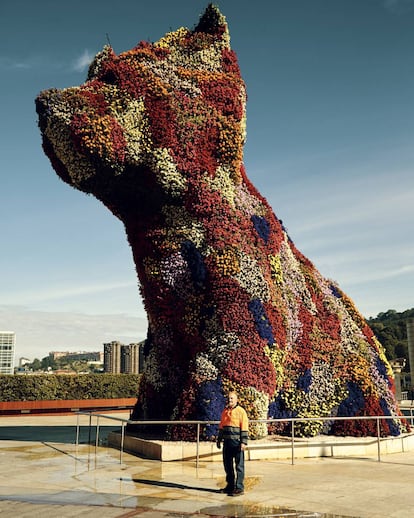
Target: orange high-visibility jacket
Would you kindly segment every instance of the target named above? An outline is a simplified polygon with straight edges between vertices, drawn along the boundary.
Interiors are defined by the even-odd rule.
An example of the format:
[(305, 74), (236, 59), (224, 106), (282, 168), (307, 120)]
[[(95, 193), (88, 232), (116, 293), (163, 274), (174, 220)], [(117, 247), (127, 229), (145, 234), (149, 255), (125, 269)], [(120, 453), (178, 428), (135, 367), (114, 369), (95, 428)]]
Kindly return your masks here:
[(247, 445), (248, 435), (248, 418), (245, 410), (241, 406), (237, 405), (232, 409), (227, 407), (223, 410), (219, 427), (219, 433), (218, 440), (235, 440)]

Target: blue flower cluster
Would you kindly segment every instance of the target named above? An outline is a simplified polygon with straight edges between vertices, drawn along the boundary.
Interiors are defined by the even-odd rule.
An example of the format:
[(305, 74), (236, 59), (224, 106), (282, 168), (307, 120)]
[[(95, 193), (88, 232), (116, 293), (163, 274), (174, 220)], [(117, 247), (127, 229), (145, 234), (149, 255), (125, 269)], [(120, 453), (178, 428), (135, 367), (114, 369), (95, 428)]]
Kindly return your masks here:
[(278, 395), (273, 402), (269, 403), (268, 414), (269, 419), (279, 419), (297, 417), (297, 411), (293, 411), (287, 408), (285, 403), (281, 396), (282, 395)]
[(312, 381), (312, 374), (310, 369), (306, 369), (304, 373), (298, 377), (297, 384), (296, 383), (297, 388), (302, 390), (307, 393), (309, 392), (311, 383)]
[(390, 381), (388, 376), (387, 373), (386, 367), (384, 363), (381, 359), (380, 357), (377, 357), (375, 361), (376, 361), (376, 367), (378, 371), (378, 372), (383, 379), (387, 381), (387, 382), (390, 387)]
[(256, 298), (250, 301), (248, 305), (249, 310), (253, 317), (257, 331), (260, 337), (266, 340), (269, 346), (272, 346), (275, 342), (272, 327), (261, 301)]
[[(223, 390), (221, 378), (216, 379), (218, 380), (206, 381), (200, 384), (197, 402), (198, 419), (208, 421), (215, 421), (220, 420), (221, 414), (226, 404), (226, 400), (223, 394)], [(218, 432), (218, 425), (214, 424), (206, 425), (204, 432), (205, 437), (209, 439), (217, 436)]]
[(203, 258), (201, 254), (192, 242), (187, 240), (183, 242), (181, 248), (182, 254), (188, 265), (190, 270), (192, 279), (195, 285), (200, 288), (204, 285), (207, 273)]
[(330, 289), (333, 295), (337, 298), (341, 298), (342, 296), (338, 289), (332, 283), (330, 286)]
[(338, 415), (346, 417), (358, 415), (358, 414), (364, 407), (365, 402), (363, 393), (361, 389), (355, 382), (351, 381), (347, 381), (348, 397), (342, 401), (338, 408)]
[(256, 215), (252, 215), (251, 218), (252, 221), (256, 231), (266, 244), (267, 244), (270, 234), (270, 226), (267, 220), (263, 217)]
[[(391, 435), (395, 436), (399, 436), (400, 434), (400, 429), (392, 419), (388, 420), (386, 420)], [(383, 397), (380, 400), (380, 405), (384, 415), (391, 415), (390, 411), (386, 402)]]

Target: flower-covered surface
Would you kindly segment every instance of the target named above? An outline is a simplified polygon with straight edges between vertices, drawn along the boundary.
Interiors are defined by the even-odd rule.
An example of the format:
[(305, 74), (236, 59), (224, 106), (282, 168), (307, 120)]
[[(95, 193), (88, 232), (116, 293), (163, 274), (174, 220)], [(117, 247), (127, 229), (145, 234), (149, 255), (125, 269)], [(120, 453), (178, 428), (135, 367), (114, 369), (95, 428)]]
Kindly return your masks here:
[[(124, 224), (133, 254), (149, 324), (145, 350), (145, 367), (134, 417), (153, 419), (218, 420), (225, 403), (224, 393), (235, 388), (251, 419), (290, 417), (390, 415), (389, 419), (380, 421), (382, 435), (398, 435), (408, 426), (394, 417), (400, 415), (394, 395), (393, 376), (383, 348), (349, 298), (333, 282), (323, 278), (311, 262), (298, 251), (269, 205), (247, 178), (243, 163), (246, 94), (235, 54), (231, 51), (226, 20), (216, 7), (210, 5), (194, 30), (183, 28), (167, 34), (156, 43), (141, 42), (134, 48), (118, 55), (108, 46), (93, 59), (86, 82), (79, 87), (44, 91), (36, 98), (44, 149), (58, 175), (67, 183), (100, 199)], [(344, 435), (375, 435), (376, 421), (319, 421), (298, 425), (298, 432), (310, 436), (321, 432)], [(170, 429), (170, 437), (193, 439), (195, 432), (190, 426)], [(252, 424), (249, 433), (254, 439), (270, 432), (264, 423)], [(217, 430), (213, 424), (204, 428), (205, 438), (213, 438)], [(278, 424), (269, 430), (284, 432), (288, 426)]]

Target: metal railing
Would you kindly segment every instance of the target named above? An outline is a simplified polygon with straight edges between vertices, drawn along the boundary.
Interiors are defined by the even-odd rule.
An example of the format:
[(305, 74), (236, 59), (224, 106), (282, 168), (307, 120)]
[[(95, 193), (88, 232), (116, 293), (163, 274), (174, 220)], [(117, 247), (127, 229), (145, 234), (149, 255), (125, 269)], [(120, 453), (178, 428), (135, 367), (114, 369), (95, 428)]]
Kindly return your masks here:
[(401, 411), (409, 422), (411, 426), (414, 426), (414, 401), (412, 400), (410, 405), (402, 405), (399, 407)]
[[(92, 417), (96, 417), (95, 449), (99, 444), (100, 418), (117, 421), (121, 424), (120, 459), (121, 464), (124, 450), (125, 434), (125, 429), (126, 425), (140, 425), (144, 426), (155, 425), (180, 425), (185, 426), (192, 425), (196, 425), (197, 429), (196, 436), (196, 467), (199, 467), (200, 447), (200, 432), (201, 426), (212, 425), (217, 425), (220, 421), (199, 421), (195, 420), (183, 421), (132, 420), (114, 416), (110, 416), (103, 414), (98, 414), (92, 411), (79, 411), (77, 414), (76, 439), (76, 446), (79, 446), (80, 422), (80, 415), (89, 415), (89, 445), (91, 442)], [(406, 410), (410, 410), (410, 415), (394, 416), (368, 416), (346, 417), (327, 417), (289, 418), (254, 420), (250, 420), (250, 423), (264, 423), (268, 424), (277, 423), (291, 423), (290, 447), (291, 449), (291, 463), (294, 464), (295, 454), (295, 428), (295, 424), (301, 422), (328, 421), (347, 421), (376, 420), (377, 461), (381, 461), (381, 443), (380, 421), (385, 420), (404, 420), (409, 422), (413, 425), (414, 416), (412, 407), (407, 407)], [(406, 408), (401, 408), (402, 412)], [(299, 438), (303, 441), (303, 436)]]

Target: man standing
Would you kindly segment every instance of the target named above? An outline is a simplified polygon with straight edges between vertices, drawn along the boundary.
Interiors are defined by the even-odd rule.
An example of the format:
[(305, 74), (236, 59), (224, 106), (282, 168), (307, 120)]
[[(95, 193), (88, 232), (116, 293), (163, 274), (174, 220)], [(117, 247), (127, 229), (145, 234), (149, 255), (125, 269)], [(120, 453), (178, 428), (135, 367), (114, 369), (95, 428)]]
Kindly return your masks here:
[(238, 496), (244, 494), (244, 452), (247, 447), (248, 433), (248, 418), (245, 410), (238, 403), (238, 396), (236, 392), (232, 391), (228, 394), (228, 404), (222, 412), (217, 442), (217, 447), (221, 448), (221, 442), (223, 442), (223, 463), (226, 475), (227, 486), (221, 491), (231, 496)]

